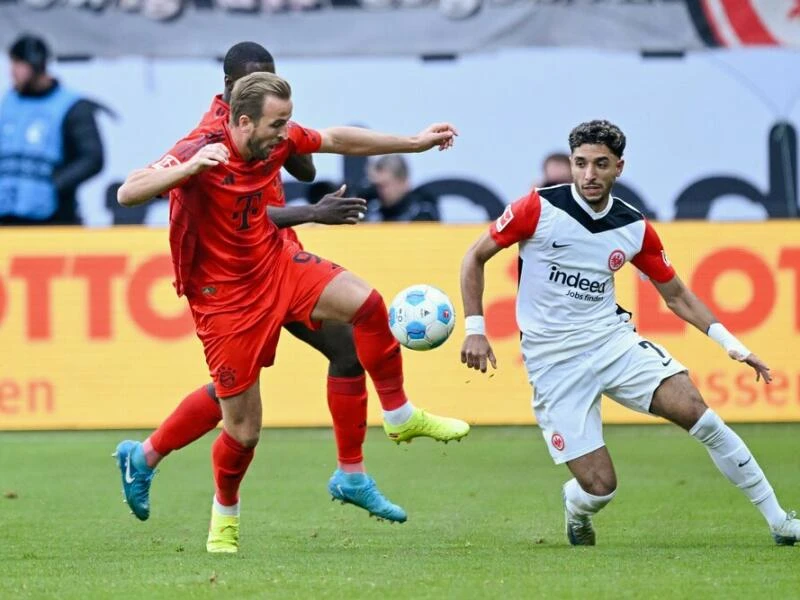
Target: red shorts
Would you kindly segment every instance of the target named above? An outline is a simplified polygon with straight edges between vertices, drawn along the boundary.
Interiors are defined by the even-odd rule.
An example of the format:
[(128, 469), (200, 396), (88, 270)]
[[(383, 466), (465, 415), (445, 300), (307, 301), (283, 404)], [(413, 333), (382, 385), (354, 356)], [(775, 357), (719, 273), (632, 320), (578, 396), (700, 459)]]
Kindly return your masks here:
[(243, 309), (231, 308), (209, 311), (190, 302), (198, 336), (203, 343), (207, 364), (219, 398), (234, 396), (244, 391), (257, 381), (260, 369), (273, 365), (282, 325), (292, 322), (300, 322), (313, 329), (320, 325), (311, 320), (311, 314), (321, 294), (330, 281), (345, 269), (340, 266), (305, 251), (295, 245), (287, 243), (270, 271), (268, 285), (259, 286), (254, 303)]

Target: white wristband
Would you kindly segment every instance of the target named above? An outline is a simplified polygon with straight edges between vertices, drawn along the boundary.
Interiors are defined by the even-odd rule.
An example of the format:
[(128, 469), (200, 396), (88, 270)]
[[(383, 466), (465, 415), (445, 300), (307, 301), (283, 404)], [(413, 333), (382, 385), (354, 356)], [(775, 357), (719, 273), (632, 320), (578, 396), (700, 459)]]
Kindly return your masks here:
[(744, 358), (751, 354), (750, 350), (745, 346), (719, 322), (715, 322), (708, 329), (707, 335), (721, 346), (727, 352), (733, 351), (739, 354)]
[(485, 324), (485, 318), (481, 315), (472, 315), (465, 318), (465, 325), (466, 335), (486, 335)]

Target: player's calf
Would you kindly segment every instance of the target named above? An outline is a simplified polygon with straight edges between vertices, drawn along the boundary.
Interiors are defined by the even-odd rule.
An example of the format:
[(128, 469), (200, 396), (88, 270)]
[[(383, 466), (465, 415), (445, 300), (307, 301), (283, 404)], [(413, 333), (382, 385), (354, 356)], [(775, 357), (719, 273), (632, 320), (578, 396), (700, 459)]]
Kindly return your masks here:
[(754, 456), (741, 438), (712, 410), (708, 409), (688, 432), (704, 445), (717, 468), (748, 497), (766, 520), (777, 543), (784, 545), (797, 540), (800, 533), (800, 521), (789, 515), (780, 505), (772, 487)]

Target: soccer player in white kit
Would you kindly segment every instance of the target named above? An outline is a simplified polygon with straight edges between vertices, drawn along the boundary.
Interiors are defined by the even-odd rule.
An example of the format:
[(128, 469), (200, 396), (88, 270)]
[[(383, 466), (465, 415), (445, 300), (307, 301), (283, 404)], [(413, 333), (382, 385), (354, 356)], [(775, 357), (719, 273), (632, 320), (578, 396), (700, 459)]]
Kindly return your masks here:
[(521, 267), (516, 313), (522, 336), (522, 351), (530, 383), (535, 389), (533, 409), (554, 463), (565, 463), (574, 477), (563, 485), (567, 537), (572, 545), (595, 545), (595, 533), (590, 518), (614, 498), (617, 482), (612, 461), (603, 439), (600, 406), (601, 393), (632, 410), (665, 418), (683, 428), (706, 447), (717, 468), (752, 501), (765, 518), (777, 545), (792, 545), (800, 539), (800, 519), (782, 509), (771, 486), (746, 444), (703, 400), (684, 367), (661, 346), (638, 335), (630, 324), (622, 321), (617, 314), (613, 275), (628, 261), (649, 277), (672, 311), (720, 344), (731, 358), (752, 367), (757, 380), (771, 381), (770, 369), (725, 328), (674, 272), (656, 232), (640, 212), (609, 193), (624, 167), (625, 136), (619, 128), (606, 120), (580, 123), (569, 135), (573, 183), (537, 189), (508, 206), (502, 216), (470, 247), (462, 262), (461, 284), (467, 330), (460, 358), (467, 366), (485, 372), (489, 363), (496, 368), (496, 360), (485, 333), (482, 302), (485, 263), (501, 250), (518, 242)]

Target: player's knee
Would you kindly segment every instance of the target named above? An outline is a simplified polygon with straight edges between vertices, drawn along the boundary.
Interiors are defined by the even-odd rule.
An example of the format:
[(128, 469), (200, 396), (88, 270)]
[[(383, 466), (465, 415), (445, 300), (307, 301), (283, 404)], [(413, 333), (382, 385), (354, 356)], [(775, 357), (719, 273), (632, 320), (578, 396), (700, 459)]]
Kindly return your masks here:
[(597, 472), (593, 476), (584, 481), (580, 482), (581, 487), (589, 494), (600, 497), (613, 495), (617, 487), (617, 481), (614, 471), (607, 473)]
[(260, 440), (260, 430), (257, 431), (247, 432), (244, 437), (240, 442), (245, 448), (255, 448)]
[(241, 416), (228, 416), (224, 424), (225, 429), (229, 435), (235, 439), (238, 443), (247, 448), (254, 448), (259, 442), (261, 430), (261, 420), (252, 418), (243, 415)]
[(256, 428), (251, 426), (233, 427), (230, 428), (226, 426), (229, 435), (245, 448), (253, 448), (257, 446), (260, 438), (260, 427)]
[(328, 358), (330, 363), (329, 368), (329, 375), (336, 377), (357, 377), (363, 374), (364, 370), (358, 358), (353, 340), (351, 331), (347, 331), (329, 347)]
[(689, 403), (687, 411), (688, 412), (687, 417), (689, 424), (693, 425), (697, 423), (700, 419), (709, 409), (708, 405), (704, 401), (699, 391), (694, 387), (689, 393)]
[(335, 355), (330, 358), (329, 371), (329, 375), (333, 377), (343, 377), (347, 378), (358, 377), (364, 374), (364, 369), (354, 351), (352, 353)]
[(381, 319), (387, 312), (386, 305), (382, 295), (376, 289), (365, 286), (359, 297), (359, 307), (350, 322), (355, 326), (363, 322), (368, 321), (375, 315), (380, 315)]

